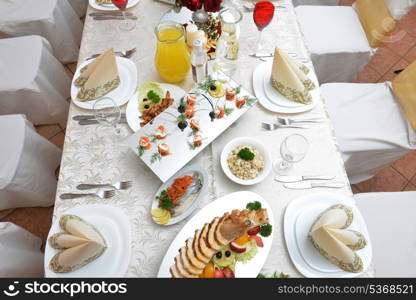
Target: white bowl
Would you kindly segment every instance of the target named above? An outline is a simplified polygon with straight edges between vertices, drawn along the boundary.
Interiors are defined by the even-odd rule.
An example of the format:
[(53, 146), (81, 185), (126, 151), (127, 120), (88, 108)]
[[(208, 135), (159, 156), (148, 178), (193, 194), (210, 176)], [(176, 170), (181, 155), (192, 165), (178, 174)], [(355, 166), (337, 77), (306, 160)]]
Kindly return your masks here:
[[(272, 160), (270, 152), (263, 143), (260, 142), (255, 139), (246, 137), (238, 138), (232, 140), (225, 145), (222, 151), (220, 160), (223, 171), (228, 178), (233, 181), (239, 184), (244, 185), (253, 185), (259, 183), (265, 179), (271, 171), (272, 165)], [(264, 159), (264, 168), (256, 178), (248, 180), (244, 180), (237, 177), (232, 173), (228, 165), (227, 160), (229, 153), (239, 146), (250, 146), (256, 149), (263, 155)]]

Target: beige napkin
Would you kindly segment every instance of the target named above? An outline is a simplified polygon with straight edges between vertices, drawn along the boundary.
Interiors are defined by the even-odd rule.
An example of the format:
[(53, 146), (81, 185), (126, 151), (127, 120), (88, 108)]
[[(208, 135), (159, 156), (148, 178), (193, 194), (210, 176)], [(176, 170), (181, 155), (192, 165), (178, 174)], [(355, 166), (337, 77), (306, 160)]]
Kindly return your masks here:
[(309, 104), (312, 102), (312, 98), (309, 92), (315, 88), (315, 84), (307, 77), (309, 70), (305, 65), (299, 63), (283, 51), (276, 47), (274, 57), (271, 76), (271, 84), (276, 90), (291, 101), (297, 102), (305, 104)]
[(51, 236), (49, 239), (50, 246), (56, 249), (62, 249), (50, 260), (49, 268), (56, 273), (66, 273), (71, 272), (89, 263), (102, 255), (106, 248), (106, 243), (104, 239), (97, 229), (80, 218), (74, 215), (66, 215), (61, 217), (60, 222), (60, 226), (64, 232), (57, 233)]
[(115, 55), (112, 48), (103, 53), (92, 62), (84, 67), (80, 71), (80, 76), (74, 81), (74, 85), (80, 88), (77, 95), (77, 99), (80, 101), (87, 101), (96, 99), (103, 96), (120, 85), (120, 81)]
[(309, 235), (314, 246), (319, 252), (322, 255), (332, 263), (336, 265), (344, 271), (356, 273), (363, 271), (363, 263), (361, 259), (355, 251), (364, 248), (367, 243), (363, 235), (357, 231), (346, 229), (351, 225), (353, 218), (353, 214), (351, 208), (341, 205), (335, 205), (330, 207), (321, 214), (314, 223), (311, 228)]
[(95, 2), (99, 5), (112, 4), (112, 0), (95, 0)]

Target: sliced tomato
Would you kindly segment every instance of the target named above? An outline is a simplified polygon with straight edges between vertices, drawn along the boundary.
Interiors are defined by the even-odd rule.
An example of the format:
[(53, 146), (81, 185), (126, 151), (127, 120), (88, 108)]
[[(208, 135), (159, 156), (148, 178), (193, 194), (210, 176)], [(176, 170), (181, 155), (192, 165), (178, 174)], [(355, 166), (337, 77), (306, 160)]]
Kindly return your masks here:
[(250, 235), (250, 236), (258, 234), (260, 231), (260, 226), (256, 226), (258, 227), (255, 227), (247, 231), (248, 235)]
[(256, 235), (252, 235), (248, 238), (251, 240), (255, 240), (258, 247), (263, 247), (264, 245), (262, 240), (261, 237), (260, 237)]
[(222, 270), (222, 271), (226, 279), (227, 278), (235, 278), (235, 277), (234, 273), (232, 269), (228, 267), (227, 267)]
[(225, 274), (224, 273), (221, 269), (217, 268), (215, 270), (215, 278), (225, 278)]

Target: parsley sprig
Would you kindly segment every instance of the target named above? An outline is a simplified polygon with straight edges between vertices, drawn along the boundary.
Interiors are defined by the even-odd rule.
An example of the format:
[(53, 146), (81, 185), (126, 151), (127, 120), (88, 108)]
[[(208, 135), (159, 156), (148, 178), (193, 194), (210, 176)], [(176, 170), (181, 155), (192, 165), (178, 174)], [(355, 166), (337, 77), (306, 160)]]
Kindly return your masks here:
[(254, 201), (256, 202), (251, 202), (246, 205), (246, 208), (250, 210), (256, 210), (256, 211), (261, 209), (261, 203), (258, 201)]
[(158, 104), (160, 101), (160, 96), (152, 90), (150, 90), (147, 94), (147, 96), (148, 100), (149, 100), (155, 104)]
[(160, 208), (167, 209), (167, 210), (172, 209), (175, 207), (175, 206), (172, 199), (168, 196), (168, 194), (166, 190), (164, 190), (159, 194), (161, 195), (156, 197), (156, 198), (159, 202)]
[(237, 155), (237, 156), (243, 160), (248, 161), (250, 161), (254, 159), (255, 155), (249, 148), (245, 147), (239, 151)]

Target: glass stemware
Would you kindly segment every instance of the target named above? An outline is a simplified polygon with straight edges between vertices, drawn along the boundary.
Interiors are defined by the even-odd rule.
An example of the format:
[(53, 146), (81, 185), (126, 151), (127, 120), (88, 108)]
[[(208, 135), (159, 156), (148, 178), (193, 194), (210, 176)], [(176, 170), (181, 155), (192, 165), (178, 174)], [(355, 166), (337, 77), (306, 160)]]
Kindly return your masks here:
[(125, 13), (128, 2), (128, 0), (112, 0), (112, 3), (116, 6), (117, 6), (120, 11), (121, 11), (123, 18), (119, 25), (119, 28), (124, 31), (130, 31), (135, 28), (136, 24), (135, 20), (130, 19), (126, 17)]
[(261, 52), (263, 48), (262, 43), (262, 35), (263, 29), (269, 25), (273, 18), (274, 14), (275, 7), (274, 7), (273, 3), (272, 3), (268, 1), (260, 1), (255, 4), (255, 6), (253, 15), (253, 19), (258, 29), (258, 34), (256, 46), (256, 52), (254, 53), (259, 53)]
[(114, 127), (115, 133), (118, 136), (120, 136), (120, 130), (117, 125), (121, 118), (121, 111), (119, 107), (115, 101), (111, 98), (107, 97), (103, 97), (95, 101), (93, 105), (93, 110), (95, 118), (99, 123), (110, 127)]
[(281, 160), (276, 160), (273, 164), (273, 168), (277, 174), (287, 174), (289, 170), (293, 167), (293, 164), (299, 162), (303, 160), (309, 148), (309, 144), (307, 139), (303, 136), (299, 134), (293, 134), (286, 137), (282, 143), (280, 147)]

